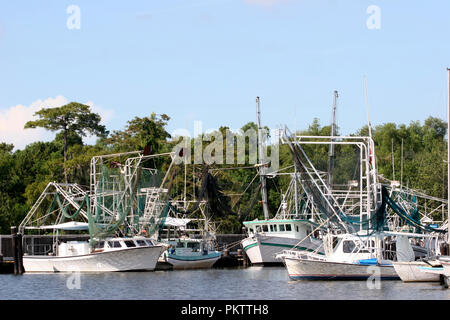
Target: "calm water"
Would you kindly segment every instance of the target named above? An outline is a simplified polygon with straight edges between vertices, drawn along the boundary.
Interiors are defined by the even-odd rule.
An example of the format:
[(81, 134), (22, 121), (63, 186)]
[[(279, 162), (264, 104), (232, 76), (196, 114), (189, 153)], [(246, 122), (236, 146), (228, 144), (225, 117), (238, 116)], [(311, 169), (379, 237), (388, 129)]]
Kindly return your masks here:
[(78, 300), (83, 299), (156, 299), (160, 300), (173, 299), (206, 300), (233, 300), (256, 299), (264, 300), (271, 299), (280, 300), (365, 299), (380, 299), (384, 300), (407, 299), (419, 299), (450, 300), (450, 289), (444, 289), (437, 283), (403, 283), (399, 281), (381, 281), (381, 289), (368, 289), (366, 281), (289, 281), (285, 267), (252, 267), (244, 269), (223, 269), (145, 272), (131, 272), (92, 274), (82, 274), (77, 278), (71, 274), (25, 274), (21, 276), (7, 275), (0, 275), (0, 299), (31, 299), (35, 300), (74, 299)]

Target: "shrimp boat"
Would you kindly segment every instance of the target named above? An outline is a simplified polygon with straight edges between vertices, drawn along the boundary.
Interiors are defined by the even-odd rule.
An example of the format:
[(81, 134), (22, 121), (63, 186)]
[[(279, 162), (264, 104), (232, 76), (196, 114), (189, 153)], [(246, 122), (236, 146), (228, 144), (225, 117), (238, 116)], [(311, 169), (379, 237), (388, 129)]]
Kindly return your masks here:
[(142, 237), (124, 238), (113, 237), (99, 241), (92, 249), (87, 241), (71, 241), (63, 242), (57, 246), (57, 250), (55, 255), (47, 256), (32, 256), (24, 255), (23, 260), (24, 268), (26, 272), (102, 272), (125, 271), (151, 271), (155, 269), (157, 260), (161, 253), (166, 247), (162, 245), (155, 244), (151, 239)]
[[(324, 242), (326, 247), (326, 251), (332, 250), (328, 255), (324, 256), (309, 252), (291, 250), (280, 253), (278, 257), (282, 259), (287, 269), (289, 277), (294, 280), (305, 279), (334, 280), (365, 280), (372, 276), (376, 276), (385, 280), (395, 280), (399, 279), (391, 261), (377, 258), (376, 255), (379, 249), (376, 245), (380, 243), (380, 237), (363, 234), (344, 234), (333, 236), (327, 235)], [(332, 245), (334, 240), (338, 240), (334, 249), (327, 247)]]
[[(246, 228), (247, 234), (247, 238), (243, 239), (241, 243), (243, 248), (252, 264), (274, 265), (283, 263), (276, 258), (276, 254), (287, 248), (300, 250), (304, 250), (312, 252), (317, 250), (318, 254), (324, 254), (322, 247), (322, 241), (318, 232), (311, 232), (319, 225), (311, 218), (311, 214), (307, 214), (309, 206), (304, 207), (305, 212), (298, 214), (290, 214), (289, 211), (295, 211), (295, 208), (290, 208), (287, 201), (283, 199), (278, 214), (272, 219), (247, 221), (243, 223)], [(296, 246), (303, 238), (307, 238), (301, 244), (301, 246)], [(293, 178), (290, 188), (294, 185), (295, 180)], [(289, 188), (287, 193), (291, 192)]]
[[(321, 235), (323, 228), (312, 232), (319, 226), (316, 222), (317, 212), (311, 200), (305, 194), (298, 196), (298, 176), (296, 172), (294, 173), (279, 173), (279, 175), (289, 175), (291, 178), (287, 191), (283, 194), (283, 198), (277, 212), (274, 217), (270, 219), (247, 221), (243, 222), (247, 234), (246, 238), (242, 240), (241, 244), (247, 256), (252, 264), (257, 265), (280, 265), (283, 263), (276, 258), (276, 254), (287, 248), (291, 249), (311, 251), (312, 252), (317, 250), (318, 254), (323, 254)], [(301, 246), (295, 246), (303, 239)]]
[[(397, 257), (397, 261), (392, 262), (394, 267), (401, 280), (404, 282), (440, 282), (440, 275), (443, 270), (442, 263), (437, 259), (440, 255), (440, 242), (437, 235), (413, 234), (407, 236), (409, 237), (422, 238), (421, 242), (427, 244), (423, 246), (427, 251), (427, 256), (417, 259), (415, 255), (411, 257), (411, 253), (409, 258)], [(412, 249), (407, 248), (408, 252)]]
[[(318, 232), (308, 236), (317, 225), (314, 219), (314, 214), (311, 201), (308, 197), (299, 198), (298, 182), (299, 176), (296, 171), (292, 173), (284, 173), (274, 172), (267, 175), (266, 168), (266, 164), (263, 153), (263, 136), (260, 115), (260, 100), (257, 96), (258, 133), (259, 169), (261, 188), (261, 193), (264, 216), (263, 220), (256, 219), (252, 221), (247, 221), (243, 222), (246, 230), (247, 237), (241, 241), (241, 245), (252, 265), (281, 265), (281, 261), (276, 258), (276, 254), (287, 248), (293, 248), (301, 240), (307, 237), (307, 240), (303, 241), (301, 249), (310, 251), (319, 250), (320, 255), (324, 252), (320, 249), (322, 243)], [(270, 220), (267, 200), (266, 177), (276, 175), (289, 175), (291, 178), (287, 191), (283, 195), (283, 199), (274, 217)]]
[(164, 242), (170, 246), (162, 255), (161, 260), (170, 264), (174, 270), (187, 269), (202, 269), (211, 268), (222, 255), (219, 251), (209, 248), (206, 243), (200, 239), (184, 238), (185, 237)]
[[(440, 250), (439, 245), (435, 252), (434, 259), (430, 261), (424, 260), (425, 261), (405, 262), (395, 262), (394, 266), (399, 275), (404, 282), (414, 282), (418, 281), (425, 282), (435, 282), (440, 281), (448, 288), (450, 275), (449, 264), (450, 260), (448, 256), (442, 256)], [(450, 132), (450, 69), (447, 68), (448, 78), (448, 107), (447, 111), (448, 115), (447, 132)], [(447, 246), (450, 246), (450, 219), (448, 214), (447, 219), (440, 231), (447, 231)], [(450, 141), (448, 141), (448, 157), (447, 161), (448, 177), (448, 182), (450, 186)], [(447, 208), (447, 213), (449, 213), (448, 201), (450, 200), (450, 188), (448, 189)], [(444, 212), (444, 204), (442, 207), (442, 212)]]
[[(432, 264), (430, 263), (426, 266), (423, 265), (417, 266), (417, 268), (410, 272), (415, 275), (419, 272), (423, 273), (418, 276), (421, 280), (419, 281), (426, 281), (422, 278), (426, 278), (431, 279), (426, 282), (440, 282), (446, 288), (448, 288), (450, 284), (450, 256), (439, 256)], [(411, 277), (410, 273), (407, 275)], [(417, 281), (416, 279), (412, 281)]]
[[(25, 244), (23, 262), (25, 272), (97, 272), (154, 270), (159, 257), (167, 248), (167, 244), (157, 243), (157, 233), (168, 211), (165, 200), (168, 190), (164, 188), (171, 166), (162, 180), (157, 178), (161, 175), (156, 169), (151, 169), (142, 165), (147, 161), (159, 156), (170, 156), (173, 164), (173, 154), (149, 155), (144, 152), (137, 151), (125, 153), (92, 157), (91, 163), (91, 184), (89, 192), (76, 184), (50, 182), (19, 227), (20, 232), (37, 232), (52, 235), (53, 243), (48, 250), (34, 250), (34, 246)], [(82, 235), (89, 240), (63, 241), (71, 234), (78, 239)], [(126, 159), (123, 165), (117, 161)]]
[(440, 275), (443, 270), (442, 264), (438, 260), (426, 261), (428, 262), (421, 261), (399, 262), (393, 262), (394, 267), (401, 280), (404, 282), (440, 282)]
[[(286, 265), (289, 276), (293, 279), (368, 279), (373, 271), (382, 279), (400, 279), (393, 265), (393, 261), (413, 261), (426, 253), (426, 248), (409, 243), (407, 232), (399, 232), (407, 227), (419, 229), (423, 232), (433, 233), (437, 230), (421, 223), (418, 219), (418, 206), (413, 196), (411, 201), (397, 202), (392, 199), (396, 196), (391, 185), (391, 192), (388, 191), (388, 187), (378, 182), (375, 160), (374, 143), (371, 137), (340, 137), (338, 142), (335, 137), (309, 136), (297, 136), (294, 140), (285, 129), (284, 138), (294, 156), (295, 164), (299, 172), (309, 179), (303, 179), (303, 189), (310, 194), (313, 201), (323, 215), (323, 221), (319, 226), (327, 226), (328, 232), (323, 238), (325, 256), (301, 250), (285, 250), (276, 256)], [(341, 144), (356, 147), (359, 153), (359, 180), (355, 184), (356, 190), (352, 190), (351, 185), (346, 193), (341, 190), (332, 189), (332, 185), (325, 182), (304, 151), (300, 144), (320, 144), (322, 143)]]
[(201, 209), (203, 219), (184, 218), (174, 217), (178, 211), (176, 208), (171, 205), (169, 213), (170, 216), (166, 217), (163, 228), (160, 233), (160, 241), (169, 246), (161, 256), (158, 263), (160, 265), (167, 264), (172, 270), (189, 269), (200, 269), (211, 268), (221, 256), (221, 252), (215, 250), (215, 233), (211, 227), (211, 225)]

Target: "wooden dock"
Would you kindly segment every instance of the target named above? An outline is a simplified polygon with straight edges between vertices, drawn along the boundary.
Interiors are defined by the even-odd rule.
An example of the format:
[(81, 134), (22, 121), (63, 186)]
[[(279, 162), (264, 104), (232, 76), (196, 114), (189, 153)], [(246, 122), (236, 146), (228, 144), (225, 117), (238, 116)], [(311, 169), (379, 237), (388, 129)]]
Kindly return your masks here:
[(7, 260), (2, 257), (4, 256), (0, 256), (0, 274), (9, 274), (14, 273), (14, 261), (9, 259)]

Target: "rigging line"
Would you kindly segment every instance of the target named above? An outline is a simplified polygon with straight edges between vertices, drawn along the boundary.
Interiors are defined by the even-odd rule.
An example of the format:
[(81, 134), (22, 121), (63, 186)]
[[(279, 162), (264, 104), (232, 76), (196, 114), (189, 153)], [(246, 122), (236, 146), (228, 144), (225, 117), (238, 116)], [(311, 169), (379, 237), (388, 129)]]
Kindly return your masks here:
[(309, 234), (301, 240), (295, 245), (292, 247), (294, 248), (300, 245), (305, 240), (315, 233), (317, 231), (333, 217), (336, 213), (332, 213), (334, 214), (332, 215), (317, 227)]
[(261, 188), (261, 183), (259, 183), (257, 188), (254, 194), (252, 199), (250, 199), (250, 204), (245, 213), (241, 215), (239, 211), (238, 219), (240, 219), (242, 217), (243, 217), (242, 221), (247, 219), (248, 216), (256, 203), (258, 198), (258, 194)]
[(214, 168), (209, 170), (214, 171), (230, 170), (247, 169), (251, 168), (255, 169), (259, 167), (256, 165), (252, 166), (238, 167), (219, 168)]
[(277, 191), (277, 193), (280, 193), (281, 194), (280, 190), (278, 188), (276, 183), (271, 179), (270, 181), (272, 181)]
[(241, 195), (236, 202), (232, 207), (232, 209), (234, 208), (237, 203), (239, 203), (239, 202), (242, 197), (246, 192), (248, 189), (252, 184), (257, 177), (258, 177), (259, 173), (256, 173), (256, 174), (247, 186), (245, 190), (243, 191)]

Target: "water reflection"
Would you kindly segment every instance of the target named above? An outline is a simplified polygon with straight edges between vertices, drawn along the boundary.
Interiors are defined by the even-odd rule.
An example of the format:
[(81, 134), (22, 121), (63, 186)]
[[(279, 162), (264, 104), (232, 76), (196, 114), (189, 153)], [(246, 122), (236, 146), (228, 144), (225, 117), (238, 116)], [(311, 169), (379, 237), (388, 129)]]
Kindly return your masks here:
[(247, 268), (174, 271), (101, 273), (95, 274), (80, 274), (80, 284), (79, 289), (68, 289), (67, 281), (71, 274), (26, 274), (22, 276), (0, 275), (0, 299), (90, 299), (149, 299), (166, 300), (180, 299), (199, 300), (212, 299), (222, 300), (226, 299), (235, 300), (266, 300), (270, 299), (283, 300), (346, 300), (373, 299), (377, 300), (416, 299), (450, 300), (450, 290), (444, 289), (437, 283), (403, 283), (399, 281), (382, 281), (380, 289), (369, 289), (365, 281), (316, 281), (306, 280), (294, 281), (290, 280), (284, 267), (262, 267), (257, 266)]

